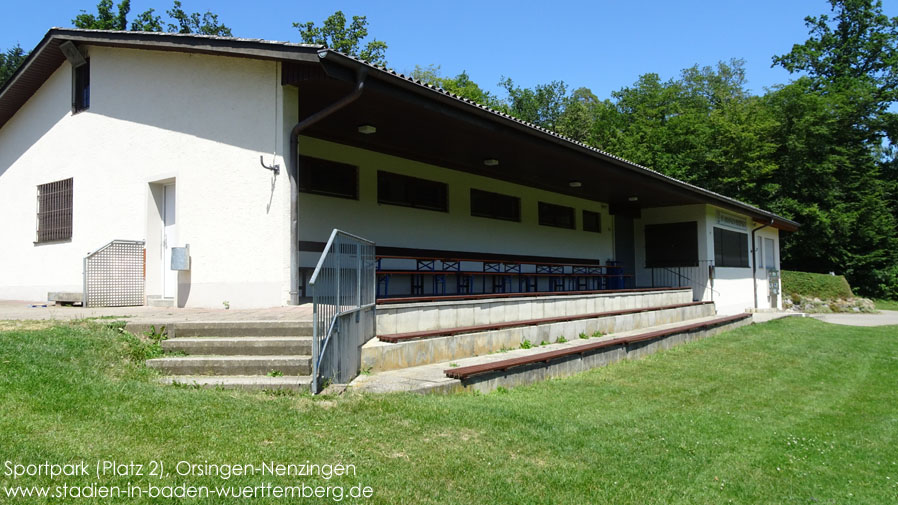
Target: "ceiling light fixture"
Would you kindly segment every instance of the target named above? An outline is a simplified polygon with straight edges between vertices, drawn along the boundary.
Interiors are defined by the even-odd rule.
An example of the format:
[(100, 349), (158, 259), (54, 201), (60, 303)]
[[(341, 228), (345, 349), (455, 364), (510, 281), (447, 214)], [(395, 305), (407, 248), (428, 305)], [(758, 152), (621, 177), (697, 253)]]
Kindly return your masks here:
[(490, 167), (499, 165), (499, 160), (495, 159), (484, 159), (482, 163), (486, 166), (490, 166)]
[(375, 126), (371, 125), (361, 125), (359, 126), (358, 127), (358, 132), (364, 134), (372, 134), (376, 132), (377, 131)]
[(582, 186), (582, 182), (581, 181), (573, 180), (568, 183), (569, 187), (574, 188), (579, 188)]
[(638, 201), (638, 196), (631, 196), (627, 198), (630, 202), (634, 202)]

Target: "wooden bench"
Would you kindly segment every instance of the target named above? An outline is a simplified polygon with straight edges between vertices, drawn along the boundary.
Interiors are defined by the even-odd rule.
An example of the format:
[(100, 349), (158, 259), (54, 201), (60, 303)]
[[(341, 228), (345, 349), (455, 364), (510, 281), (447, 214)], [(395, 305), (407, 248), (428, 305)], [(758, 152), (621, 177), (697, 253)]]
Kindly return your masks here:
[(500, 372), (516, 367), (542, 362), (547, 364), (554, 360), (575, 355), (583, 355), (588, 352), (657, 339), (676, 334), (706, 328), (710, 328), (750, 318), (752, 314), (739, 314), (732, 316), (727, 316), (708, 321), (659, 330), (587, 344), (579, 345), (564, 349), (539, 353), (476, 365), (446, 369), (443, 373), (450, 378), (463, 380), (475, 375), (493, 372)]

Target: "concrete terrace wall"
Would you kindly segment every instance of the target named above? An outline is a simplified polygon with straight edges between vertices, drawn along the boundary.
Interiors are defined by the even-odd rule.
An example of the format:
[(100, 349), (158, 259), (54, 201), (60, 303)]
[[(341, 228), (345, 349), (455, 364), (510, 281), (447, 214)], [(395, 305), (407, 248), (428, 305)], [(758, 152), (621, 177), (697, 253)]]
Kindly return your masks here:
[[(302, 154), (359, 166), (360, 199), (354, 200), (301, 193), (299, 199), (300, 241), (325, 242), (334, 227), (371, 239), (381, 246), (523, 255), (594, 259), (604, 261), (613, 257), (612, 236), (612, 219), (605, 204), (505, 182), (308, 137), (299, 137), (299, 149)], [(377, 203), (377, 173), (381, 170), (448, 183), (449, 212), (438, 212)], [(513, 222), (470, 216), (470, 192), (472, 188), (521, 197), (522, 222)], [(575, 207), (577, 227), (573, 230), (538, 225), (538, 201)], [(583, 209), (601, 213), (602, 233), (582, 231), (582, 213)], [(300, 263), (305, 267), (313, 266), (320, 253), (303, 252)]]
[(415, 303), (382, 305), (377, 308), (377, 335), (454, 328), (514, 321), (555, 317), (640, 308), (645, 308), (688, 303), (692, 301), (692, 290), (669, 290), (665, 291), (552, 296), (434, 302), (423, 304)]
[[(554, 343), (563, 335), (567, 340), (577, 340), (580, 334), (593, 335), (596, 331), (606, 334), (713, 316), (716, 310), (711, 302), (703, 304), (647, 311), (613, 316), (507, 328), (405, 341), (397, 343), (388, 343), (373, 339), (362, 347), (362, 367), (375, 372), (441, 362), (498, 352), (503, 349), (517, 349), (527, 339), (535, 346), (543, 342)], [(692, 297), (688, 291), (672, 292), (671, 299), (686, 299)], [(635, 300), (631, 297), (627, 302), (631, 306)], [(617, 300), (606, 300), (611, 306)]]
[[(178, 245), (191, 244), (192, 271), (179, 274), (178, 305), (219, 307), (227, 300), (234, 308), (285, 304), (289, 291), (287, 239), (289, 182), (283, 170), (278, 178), (259, 166), (259, 156), (264, 153), (267, 162), (284, 165), (284, 122), (295, 121), (296, 96), (283, 96), (276, 63), (204, 55), (88, 46), (91, 86), (90, 109), (71, 114), (71, 66), (65, 62), (0, 131), (0, 298), (43, 300), (49, 291), (82, 289), (82, 257), (113, 239), (147, 240), (147, 295), (159, 294), (162, 276), (160, 229), (151, 183), (170, 181), (176, 182)], [(73, 177), (73, 235), (70, 241), (35, 245), (36, 185)]]

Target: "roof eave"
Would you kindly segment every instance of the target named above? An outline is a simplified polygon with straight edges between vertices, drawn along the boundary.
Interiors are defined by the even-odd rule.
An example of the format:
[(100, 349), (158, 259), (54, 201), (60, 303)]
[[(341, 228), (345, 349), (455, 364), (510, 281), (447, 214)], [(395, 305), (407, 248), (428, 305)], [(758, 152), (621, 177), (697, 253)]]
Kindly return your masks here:
[(520, 131), (580, 152), (614, 165), (673, 185), (700, 196), (714, 204), (743, 212), (759, 222), (767, 222), (772, 219), (775, 228), (785, 231), (795, 231), (800, 227), (799, 223), (740, 201), (688, 183), (663, 174), (553, 132), (454, 95), (437, 88), (420, 83), (385, 69), (329, 49), (323, 49), (317, 52), (321, 60), (326, 60), (341, 64), (354, 69), (360, 66), (368, 67), (369, 75), (378, 76), (411, 91), (421, 94), (426, 93), (428, 97), (439, 99), (443, 102), (512, 127)]

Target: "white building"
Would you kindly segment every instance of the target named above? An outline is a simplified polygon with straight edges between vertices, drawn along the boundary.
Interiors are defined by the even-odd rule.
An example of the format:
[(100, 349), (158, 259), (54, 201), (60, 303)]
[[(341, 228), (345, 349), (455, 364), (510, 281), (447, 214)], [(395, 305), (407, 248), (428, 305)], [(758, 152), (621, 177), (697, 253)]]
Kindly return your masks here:
[[(259, 307), (298, 303), (305, 281), (332, 229), (339, 228), (377, 242), (379, 255), (504, 260), (524, 263), (621, 264), (627, 287), (692, 285), (697, 299), (713, 299), (722, 314), (778, 306), (779, 230), (793, 231), (798, 224), (758, 208), (676, 180), (398, 75), (317, 46), (191, 35), (51, 29), (0, 93), (0, 299), (45, 300), (49, 292), (82, 291), (84, 256), (114, 240), (145, 241), (145, 297), (171, 300), (176, 306)], [(171, 270), (171, 249), (189, 244), (189, 270)]]

